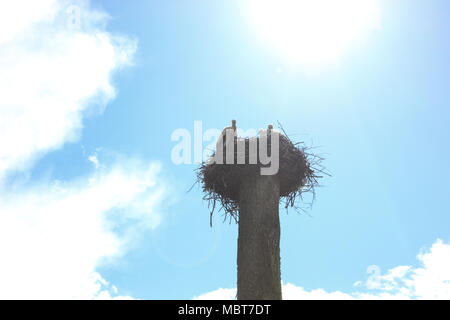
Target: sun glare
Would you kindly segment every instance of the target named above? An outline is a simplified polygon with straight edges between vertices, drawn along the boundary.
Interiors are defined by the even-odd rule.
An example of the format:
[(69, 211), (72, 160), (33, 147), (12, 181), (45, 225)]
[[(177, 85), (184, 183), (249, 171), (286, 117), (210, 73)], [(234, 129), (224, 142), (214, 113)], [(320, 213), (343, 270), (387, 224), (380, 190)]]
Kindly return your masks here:
[(275, 49), (292, 63), (308, 66), (315, 66), (337, 60), (350, 45), (373, 29), (379, 28), (380, 12), (378, 0), (247, 0), (251, 22), (271, 47)]

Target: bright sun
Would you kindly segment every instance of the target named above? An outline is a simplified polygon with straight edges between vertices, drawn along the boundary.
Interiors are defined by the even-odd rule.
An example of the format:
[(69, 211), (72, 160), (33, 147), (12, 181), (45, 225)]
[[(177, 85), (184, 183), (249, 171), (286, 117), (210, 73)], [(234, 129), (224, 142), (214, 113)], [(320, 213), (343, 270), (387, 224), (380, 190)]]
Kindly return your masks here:
[(378, 0), (247, 0), (249, 14), (252, 22), (260, 34), (268, 41), (270, 46), (276, 49), (292, 63), (308, 66), (317, 66), (337, 59), (349, 46), (353, 42), (371, 30), (379, 27), (380, 13)]

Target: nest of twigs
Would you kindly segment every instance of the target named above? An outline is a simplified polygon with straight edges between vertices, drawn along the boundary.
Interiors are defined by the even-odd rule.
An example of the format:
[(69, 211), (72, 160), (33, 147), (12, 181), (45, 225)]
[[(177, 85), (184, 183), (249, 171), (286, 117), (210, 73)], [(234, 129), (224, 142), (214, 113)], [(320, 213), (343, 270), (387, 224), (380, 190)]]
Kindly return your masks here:
[[(238, 222), (239, 206), (239, 188), (243, 179), (247, 179), (252, 175), (260, 174), (261, 167), (268, 166), (261, 163), (258, 148), (256, 164), (249, 164), (249, 151), (250, 141), (256, 139), (256, 144), (259, 148), (260, 139), (267, 139), (267, 154), (271, 156), (271, 136), (270, 131), (268, 135), (250, 138), (234, 138), (234, 159), (233, 164), (226, 164), (227, 151), (225, 142), (223, 146), (223, 158), (222, 165), (210, 160), (217, 155), (212, 155), (211, 159), (201, 164), (197, 171), (197, 180), (202, 186), (204, 194), (203, 199), (208, 201), (210, 209), (210, 221), (212, 226), (212, 216), (218, 203), (224, 214), (224, 221), (228, 217)], [(305, 193), (311, 193), (314, 201), (315, 194), (314, 189), (318, 184), (318, 179), (323, 177), (326, 173), (324, 168), (321, 164), (323, 158), (308, 152), (308, 148), (301, 142), (293, 143), (284, 132), (279, 134), (279, 168), (278, 173), (280, 184), (280, 200), (286, 209), (290, 207), (303, 210), (305, 209), (297, 204), (297, 200), (302, 200)], [(237, 163), (238, 153), (238, 143), (245, 143), (245, 162), (241, 164)]]

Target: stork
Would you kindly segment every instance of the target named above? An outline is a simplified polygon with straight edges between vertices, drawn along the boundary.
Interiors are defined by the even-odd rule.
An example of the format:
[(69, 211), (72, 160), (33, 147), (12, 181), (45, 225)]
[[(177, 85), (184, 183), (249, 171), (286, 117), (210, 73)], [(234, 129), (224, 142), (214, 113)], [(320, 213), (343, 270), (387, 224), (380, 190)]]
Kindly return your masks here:
[(232, 120), (232, 126), (225, 127), (222, 132), (222, 136), (226, 136), (226, 134), (227, 130), (232, 129), (233, 131), (233, 137), (236, 137), (237, 135), (237, 133), (236, 120)]

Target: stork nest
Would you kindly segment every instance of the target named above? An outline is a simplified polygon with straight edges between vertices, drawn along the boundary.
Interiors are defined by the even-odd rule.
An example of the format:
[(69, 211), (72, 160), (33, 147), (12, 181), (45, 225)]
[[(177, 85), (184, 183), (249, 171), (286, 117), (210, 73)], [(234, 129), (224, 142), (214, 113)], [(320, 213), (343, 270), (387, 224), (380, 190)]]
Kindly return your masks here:
[[(261, 164), (259, 157), (259, 141), (263, 137), (241, 138), (234, 137), (234, 164), (226, 164), (226, 144), (223, 145), (223, 164), (213, 163), (214, 155), (197, 169), (197, 182), (201, 184), (204, 195), (203, 199), (207, 201), (210, 209), (210, 223), (212, 227), (212, 216), (217, 205), (221, 205), (219, 211), (224, 211), (224, 221), (228, 218), (238, 222), (239, 208), (239, 188), (242, 181), (252, 176), (260, 174), (261, 167), (266, 167), (270, 165)], [(302, 200), (305, 193), (312, 193), (312, 203), (315, 197), (315, 187), (319, 185), (317, 180), (325, 175), (329, 175), (321, 164), (323, 158), (309, 152), (309, 149), (302, 142), (294, 143), (290, 140), (283, 130), (284, 135), (279, 133), (279, 168), (278, 173), (280, 184), (280, 202), (284, 204), (286, 210), (290, 207), (304, 211), (304, 207), (297, 205), (297, 199)], [(258, 153), (256, 164), (249, 164), (249, 146), (252, 139), (257, 139)], [(238, 152), (237, 142), (245, 142), (245, 163), (237, 164)], [(270, 132), (266, 137), (268, 154), (270, 157), (271, 151)]]

